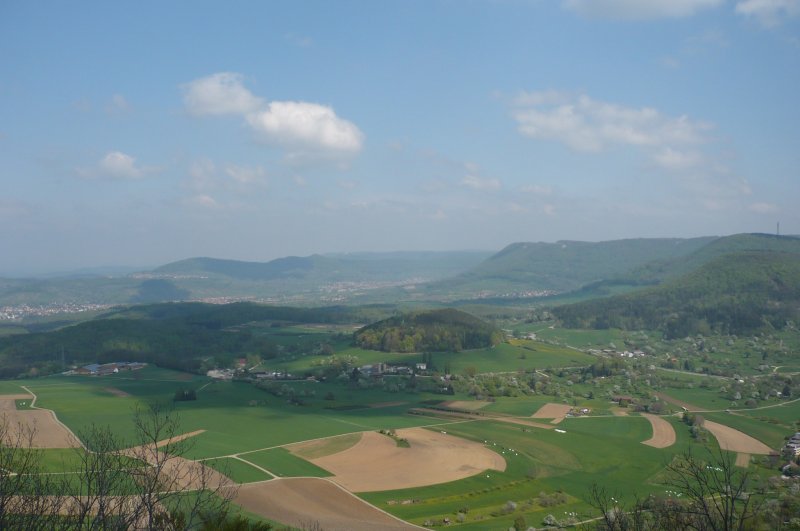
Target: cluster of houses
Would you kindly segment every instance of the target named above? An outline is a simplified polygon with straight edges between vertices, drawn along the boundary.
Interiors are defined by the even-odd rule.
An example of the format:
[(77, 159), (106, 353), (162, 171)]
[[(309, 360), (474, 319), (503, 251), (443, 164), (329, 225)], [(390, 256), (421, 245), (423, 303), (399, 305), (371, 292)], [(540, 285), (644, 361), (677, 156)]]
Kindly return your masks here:
[(378, 377), (385, 374), (402, 375), (409, 375), (416, 371), (418, 373), (427, 371), (427, 363), (422, 362), (414, 364), (413, 367), (406, 365), (390, 365), (382, 362), (380, 363), (370, 364), (359, 367), (359, 371), (363, 376), (370, 377)]
[(787, 442), (784, 446), (784, 454), (787, 454), (791, 456), (800, 456), (800, 432), (796, 432)]
[(621, 352), (611, 349), (604, 349), (600, 350), (596, 349), (590, 349), (588, 353), (595, 355), (604, 355), (610, 357), (636, 358), (645, 357), (646, 353), (643, 351), (638, 349), (631, 351), (626, 350)]
[(131, 371), (141, 369), (148, 365), (146, 363), (134, 362), (128, 362), (122, 361), (103, 364), (90, 364), (76, 368), (66, 372), (65, 374), (71, 374), (84, 375), (99, 376), (115, 374), (121, 371)]

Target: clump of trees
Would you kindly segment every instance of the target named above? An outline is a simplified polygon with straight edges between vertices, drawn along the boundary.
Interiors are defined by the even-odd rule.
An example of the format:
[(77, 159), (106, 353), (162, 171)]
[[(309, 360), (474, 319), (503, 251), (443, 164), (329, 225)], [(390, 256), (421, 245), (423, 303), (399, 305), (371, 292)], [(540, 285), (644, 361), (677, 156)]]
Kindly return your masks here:
[(452, 309), (440, 309), (399, 315), (370, 325), (356, 332), (354, 336), (355, 343), (361, 348), (391, 352), (418, 352), (427, 351), (432, 352), (453, 351), (457, 352), (467, 349), (485, 348), (500, 343), (503, 339), (502, 331), (490, 324), (467, 313)]

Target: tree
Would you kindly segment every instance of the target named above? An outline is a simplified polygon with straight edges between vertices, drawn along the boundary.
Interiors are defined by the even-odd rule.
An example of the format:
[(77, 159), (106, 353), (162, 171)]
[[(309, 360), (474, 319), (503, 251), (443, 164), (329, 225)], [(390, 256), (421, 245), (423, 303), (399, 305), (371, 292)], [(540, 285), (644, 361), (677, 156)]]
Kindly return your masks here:
[[(136, 430), (137, 446), (125, 450), (124, 454), (146, 464), (133, 470), (132, 475), (137, 486), (136, 499), (138, 523), (150, 529), (155, 528), (172, 527), (178, 521), (187, 528), (210, 518), (227, 515), (228, 503), (234, 494), (234, 489), (225, 476), (202, 464), (185, 458), (192, 446), (191, 439), (180, 436), (179, 421), (173, 410), (157, 403), (144, 408), (136, 408), (133, 420)], [(188, 498), (182, 495), (191, 490), (195, 495)]]
[(708, 460), (698, 458), (688, 451), (666, 466), (664, 485), (670, 489), (683, 495), (678, 498), (658, 499), (653, 497), (643, 500), (638, 500), (628, 509), (602, 487), (594, 485), (589, 494), (591, 504), (601, 511), (602, 519), (597, 528), (617, 531), (638, 530), (661, 530), (668, 531), (680, 529), (723, 531), (741, 531), (758, 513), (761, 503), (754, 500), (747, 490), (750, 479), (749, 471), (736, 467), (732, 454), (719, 450), (715, 453), (710, 450)]
[(77, 530), (144, 529), (175, 530), (220, 528), (216, 523), (237, 526), (237, 520), (229, 522), (228, 515), (229, 502), (236, 490), (227, 478), (208, 467), (185, 458), (190, 448), (190, 440), (181, 436), (178, 419), (172, 410), (160, 405), (153, 405), (133, 412), (137, 446), (129, 447), (107, 427), (91, 426), (80, 435), (84, 445), (76, 449), (78, 466), (75, 474), (46, 474), (41, 468), (41, 450), (34, 447), (35, 430), (26, 424), (13, 425), (0, 416), (0, 529), (31, 530), (52, 529)]
[(40, 474), (42, 450), (34, 448), (35, 429), (25, 424), (11, 422), (4, 413), (0, 418), (0, 529), (36, 530), (54, 528), (57, 522), (56, 518), (63, 502), (62, 498), (46, 495), (56, 491), (53, 486), (54, 482), (53, 476)]

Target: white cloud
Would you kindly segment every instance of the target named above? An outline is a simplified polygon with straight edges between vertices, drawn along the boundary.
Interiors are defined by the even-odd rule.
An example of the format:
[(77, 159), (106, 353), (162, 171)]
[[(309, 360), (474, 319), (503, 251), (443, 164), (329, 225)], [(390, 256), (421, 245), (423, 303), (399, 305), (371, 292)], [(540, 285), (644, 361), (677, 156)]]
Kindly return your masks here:
[(562, 6), (583, 16), (599, 18), (631, 20), (636, 19), (678, 18), (693, 15), (702, 10), (712, 8), (723, 4), (724, 0), (564, 0)]
[(221, 72), (193, 81), (182, 86), (184, 93), (184, 103), (189, 113), (196, 115), (241, 115), (252, 129), (268, 140), (293, 151), (287, 155), (288, 160), (306, 161), (320, 155), (358, 153), (362, 147), (364, 135), (355, 124), (339, 117), (331, 107), (315, 103), (300, 101), (266, 101), (252, 94), (243, 84), (241, 73)]
[(119, 151), (113, 151), (106, 154), (94, 167), (88, 168), (79, 168), (76, 170), (79, 175), (86, 178), (138, 179), (158, 171), (158, 168), (138, 166), (134, 157)]
[(742, 0), (737, 3), (735, 9), (736, 13), (744, 16), (756, 18), (759, 22), (765, 26), (774, 26), (778, 24), (781, 18), (796, 16), (800, 14), (800, 0)]
[(662, 148), (672, 145), (689, 145), (703, 143), (711, 126), (705, 123), (691, 121), (687, 116), (669, 117), (652, 108), (633, 108), (595, 100), (585, 95), (573, 96), (564, 93), (549, 92), (545, 93), (527, 93), (517, 98), (513, 116), (517, 122), (520, 133), (533, 138), (560, 141), (576, 151), (599, 152), (612, 145), (624, 145), (638, 147)]
[(107, 154), (101, 161), (99, 165), (100, 170), (113, 177), (124, 178), (138, 178), (142, 176), (143, 170), (136, 167), (135, 158), (119, 151), (115, 151)]
[(308, 147), (341, 152), (357, 152), (362, 148), (363, 134), (353, 123), (338, 117), (332, 108), (318, 104), (296, 101), (272, 101), (266, 110), (247, 114), (247, 121), (255, 130), (264, 134), (271, 140), (293, 147)]
[(761, 214), (765, 214), (774, 213), (780, 211), (780, 208), (776, 205), (771, 203), (761, 202), (758, 202), (751, 204), (747, 207), (750, 211)]
[(469, 174), (461, 180), (461, 184), (466, 187), (478, 190), (496, 190), (501, 188), (501, 182), (495, 178), (482, 178), (471, 174)]
[(245, 114), (256, 110), (263, 105), (263, 100), (255, 96), (242, 85), (242, 74), (228, 72), (220, 72), (193, 81), (183, 85), (184, 95), (184, 103), (190, 113), (198, 116), (207, 115)]

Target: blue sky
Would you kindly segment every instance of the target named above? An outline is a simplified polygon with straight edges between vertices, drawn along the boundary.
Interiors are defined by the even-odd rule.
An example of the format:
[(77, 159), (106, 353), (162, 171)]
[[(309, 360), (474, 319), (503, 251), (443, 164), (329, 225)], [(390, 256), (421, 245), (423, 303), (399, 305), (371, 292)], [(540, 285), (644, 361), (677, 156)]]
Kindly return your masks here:
[(18, 274), (106, 265), (152, 266), (195, 255), (260, 260), (313, 253), (406, 250), (499, 249), (512, 242), (721, 235), (744, 232), (800, 231), (800, 0), (514, 0), (388, 1), (187, 2), (2, 2), (0, 10), (0, 273)]

